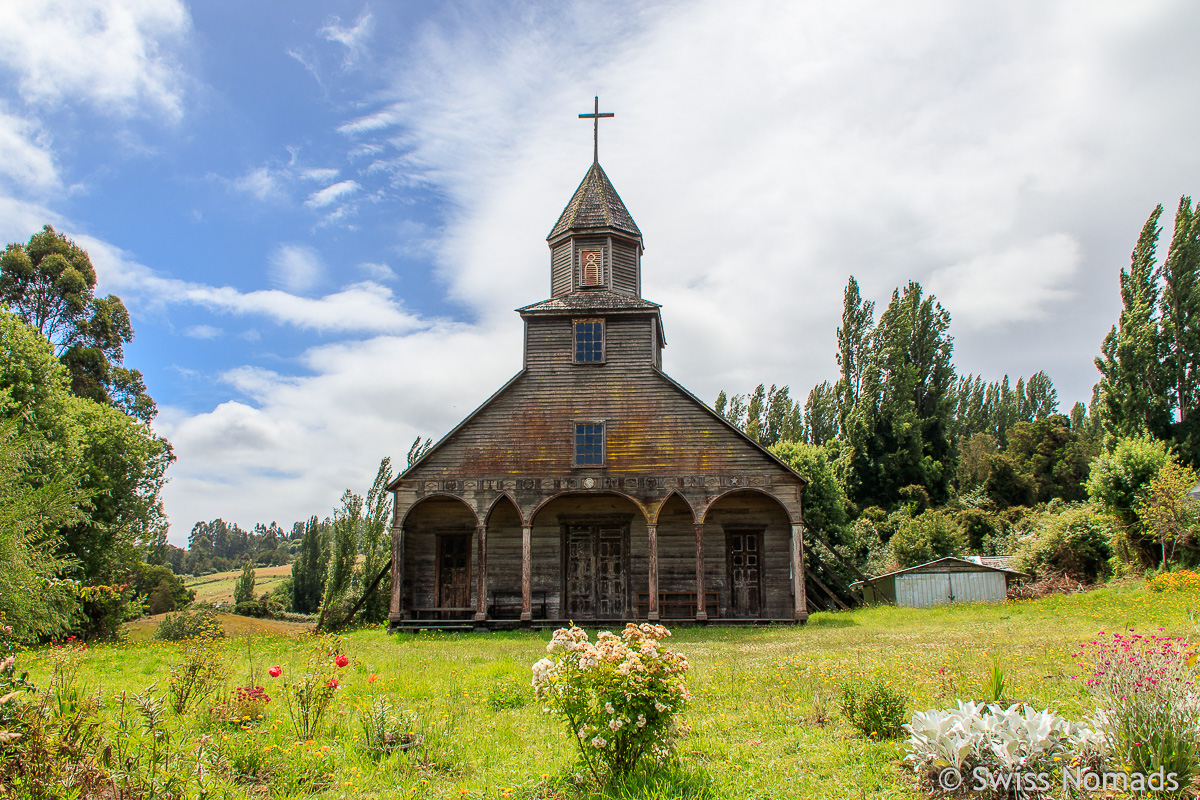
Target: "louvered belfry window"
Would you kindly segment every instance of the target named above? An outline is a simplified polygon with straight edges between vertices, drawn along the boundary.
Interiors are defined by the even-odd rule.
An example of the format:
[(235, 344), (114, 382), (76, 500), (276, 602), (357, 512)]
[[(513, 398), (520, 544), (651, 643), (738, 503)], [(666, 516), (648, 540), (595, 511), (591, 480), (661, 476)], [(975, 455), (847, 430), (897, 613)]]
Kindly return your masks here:
[(600, 287), (605, 285), (605, 254), (603, 246), (588, 246), (578, 249), (580, 283), (580, 287)]

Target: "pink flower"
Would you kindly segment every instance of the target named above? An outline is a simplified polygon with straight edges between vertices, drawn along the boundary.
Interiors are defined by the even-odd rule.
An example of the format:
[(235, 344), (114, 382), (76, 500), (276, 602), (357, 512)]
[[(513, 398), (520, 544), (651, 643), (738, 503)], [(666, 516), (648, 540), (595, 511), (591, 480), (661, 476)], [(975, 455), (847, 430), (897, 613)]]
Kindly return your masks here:
[(349, 665), (349, 659), (346, 655), (342, 654), (337, 656), (335, 663), (339, 668), (343, 668)]
[(282, 672), (281, 666), (273, 666), (268, 670), (268, 674), (273, 678), (276, 678), (280, 676)]

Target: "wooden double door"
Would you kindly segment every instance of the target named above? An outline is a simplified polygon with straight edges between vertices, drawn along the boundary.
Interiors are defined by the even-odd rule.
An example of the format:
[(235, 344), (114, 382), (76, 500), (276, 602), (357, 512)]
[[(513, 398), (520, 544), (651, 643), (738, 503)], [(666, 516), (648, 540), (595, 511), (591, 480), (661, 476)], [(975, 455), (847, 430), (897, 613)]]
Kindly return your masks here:
[(563, 536), (565, 609), (569, 619), (622, 619), (628, 617), (629, 601), (629, 524), (571, 523), (564, 526)]

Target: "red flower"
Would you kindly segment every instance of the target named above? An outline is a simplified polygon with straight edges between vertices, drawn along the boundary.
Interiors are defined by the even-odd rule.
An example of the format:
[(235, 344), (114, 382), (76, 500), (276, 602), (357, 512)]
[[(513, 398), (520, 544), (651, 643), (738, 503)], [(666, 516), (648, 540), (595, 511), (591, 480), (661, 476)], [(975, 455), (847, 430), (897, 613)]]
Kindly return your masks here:
[(337, 667), (342, 668), (346, 667), (349, 663), (349, 659), (346, 655), (342, 654), (337, 656), (335, 663)]
[(326, 687), (335, 689), (339, 687), (340, 684), (336, 678), (332, 678), (326, 683)]
[(268, 673), (272, 678), (276, 678), (280, 676), (282, 672), (281, 666), (273, 666), (268, 670)]
[(378, 675), (372, 674), (367, 679), (368, 683), (372, 683), (376, 681), (378, 679)]

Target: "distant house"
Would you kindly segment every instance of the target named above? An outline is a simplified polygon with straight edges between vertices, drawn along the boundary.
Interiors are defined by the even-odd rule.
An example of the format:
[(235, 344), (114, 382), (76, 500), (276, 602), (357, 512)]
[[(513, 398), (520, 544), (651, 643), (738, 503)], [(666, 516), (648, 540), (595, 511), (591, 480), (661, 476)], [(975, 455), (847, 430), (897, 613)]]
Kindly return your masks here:
[(1010, 569), (1001, 568), (953, 557), (946, 557), (928, 563), (888, 573), (852, 584), (851, 589), (862, 590), (865, 604), (893, 602), (900, 606), (920, 608), (954, 602), (996, 602), (1006, 599), (1008, 586), (1015, 580), (1028, 576)]

